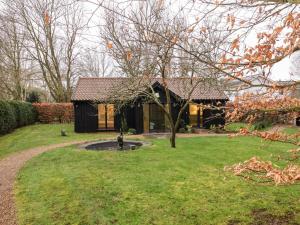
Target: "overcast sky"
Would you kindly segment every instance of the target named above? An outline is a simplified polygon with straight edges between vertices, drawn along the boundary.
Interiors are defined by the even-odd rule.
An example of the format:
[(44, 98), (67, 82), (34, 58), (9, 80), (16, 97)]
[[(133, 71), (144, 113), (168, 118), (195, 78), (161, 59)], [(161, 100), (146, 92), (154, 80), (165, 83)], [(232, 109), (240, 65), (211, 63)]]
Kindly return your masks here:
[[(103, 8), (97, 8), (95, 4), (85, 4), (86, 14), (90, 19), (88, 35), (86, 36), (87, 40), (87, 46), (93, 48), (98, 47), (96, 48), (101, 49), (101, 45), (104, 46), (106, 44), (101, 42), (99, 31), (104, 22), (103, 18), (104, 12)], [(271, 78), (275, 80), (300, 80), (300, 50), (292, 55), (275, 64), (272, 69), (272, 73)], [(247, 34), (247, 37), (244, 41), (246, 45), (252, 46), (257, 43), (257, 33), (263, 30), (270, 30), (274, 26), (275, 22), (271, 20), (267, 20), (265, 24), (261, 24), (258, 29), (253, 30), (251, 33)], [(164, 2), (172, 7), (173, 11), (177, 12), (180, 7), (184, 6), (188, 8), (190, 6), (186, 6), (186, 2), (192, 2), (189, 0), (165, 0)], [(111, 7), (114, 5), (120, 6), (120, 1), (124, 8), (132, 7), (132, 1), (117, 0), (107, 0), (106, 5)], [(198, 14), (204, 13), (210, 9), (206, 7), (202, 8), (199, 8), (203, 6), (199, 6), (196, 10), (192, 9), (193, 10), (189, 9), (188, 15), (193, 21)], [(241, 10), (235, 13), (236, 19), (243, 19), (247, 20), (247, 17), (252, 14), (249, 9)], [(234, 12), (234, 8), (228, 10), (226, 9), (220, 10), (220, 13)], [(140, 1), (133, 1), (137, 4), (141, 5)], [(93, 15), (91, 18), (91, 13)]]
[(292, 56), (287, 57), (273, 66), (272, 71), (272, 78), (275, 80), (300, 80), (300, 51), (298, 51), (291, 55)]

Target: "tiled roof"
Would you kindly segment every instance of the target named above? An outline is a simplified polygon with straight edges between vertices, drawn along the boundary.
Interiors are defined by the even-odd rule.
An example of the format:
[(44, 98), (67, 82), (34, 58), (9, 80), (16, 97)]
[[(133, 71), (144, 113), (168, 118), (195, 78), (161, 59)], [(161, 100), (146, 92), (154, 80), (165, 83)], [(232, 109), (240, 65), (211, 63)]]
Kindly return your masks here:
[[(78, 82), (72, 96), (72, 101), (104, 101), (109, 97), (112, 92), (122, 86), (126, 82), (130, 80), (128, 78), (114, 77), (100, 77), (102, 78), (94, 77), (83, 77), (79, 78)], [(220, 86), (211, 84), (207, 82), (200, 82), (194, 90), (191, 96), (191, 99), (207, 100), (220, 99), (228, 99), (224, 92)], [(167, 85), (170, 91), (171, 91), (180, 97), (186, 99), (189, 88), (190, 82), (189, 84), (190, 79), (186, 78), (171, 78), (167, 80)], [(160, 83), (161, 79), (153, 79), (153, 84), (158, 81)]]

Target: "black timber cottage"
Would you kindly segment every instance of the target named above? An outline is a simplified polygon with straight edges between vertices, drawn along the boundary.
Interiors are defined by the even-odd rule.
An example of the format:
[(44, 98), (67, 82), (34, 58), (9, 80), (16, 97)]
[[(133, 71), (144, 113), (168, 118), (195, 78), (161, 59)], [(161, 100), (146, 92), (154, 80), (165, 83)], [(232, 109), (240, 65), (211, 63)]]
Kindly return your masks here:
[[(114, 77), (92, 78), (94, 77), (81, 77), (78, 81), (72, 97), (72, 101), (74, 106), (75, 118), (75, 132), (115, 131), (119, 131), (121, 127), (121, 119), (126, 120), (127, 128), (134, 128), (138, 133), (159, 132), (163, 132), (168, 131), (167, 121), (162, 110), (157, 104), (149, 102), (137, 101), (123, 108), (122, 112), (115, 110), (115, 105), (111, 102), (107, 102), (107, 97), (111, 94), (112, 88), (121, 83), (126, 78)], [(225, 125), (225, 113), (221, 110), (204, 107), (208, 105), (223, 106), (228, 101), (228, 97), (224, 93), (218, 85), (209, 85), (200, 83), (194, 90), (191, 97), (192, 101), (182, 115), (182, 127), (184, 124), (199, 128), (210, 128), (211, 125)], [(181, 86), (180, 78), (171, 78), (168, 82), (169, 92), (184, 100), (184, 90)], [(165, 104), (164, 92), (158, 78), (153, 84), (153, 89), (157, 92), (160, 97), (160, 102)], [(172, 114), (174, 121), (177, 116), (179, 109), (177, 102), (179, 98), (172, 98)]]

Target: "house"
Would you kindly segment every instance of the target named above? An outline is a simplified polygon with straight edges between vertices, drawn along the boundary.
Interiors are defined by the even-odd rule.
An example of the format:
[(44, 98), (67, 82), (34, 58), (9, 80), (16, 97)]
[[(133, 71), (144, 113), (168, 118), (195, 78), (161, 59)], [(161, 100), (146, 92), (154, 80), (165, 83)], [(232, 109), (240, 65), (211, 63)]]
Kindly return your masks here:
[[(128, 78), (112, 77), (95, 78), (89, 77), (81, 77), (78, 81), (72, 97), (72, 101), (74, 106), (75, 118), (75, 132), (89, 132), (114, 130), (118, 132), (125, 122), (128, 128), (134, 128), (138, 133), (159, 132), (168, 131), (168, 123), (162, 109), (156, 104), (137, 95), (136, 100), (126, 105), (119, 110), (117, 110), (115, 101), (110, 100), (113, 90), (120, 89), (128, 80)], [(225, 114), (222, 108), (228, 99), (222, 90), (220, 86), (207, 83), (199, 83), (193, 91), (191, 97), (192, 101), (183, 113), (181, 127), (185, 124), (200, 128), (208, 128), (212, 125), (224, 125), (225, 121)], [(174, 120), (177, 116), (180, 108), (179, 103), (184, 102), (186, 93), (184, 83), (187, 78), (170, 78), (167, 82), (171, 97), (172, 111), (172, 116)], [(164, 90), (160, 79), (154, 79), (151, 84), (161, 103), (166, 105), (166, 99)], [(213, 109), (207, 106), (216, 106)]]

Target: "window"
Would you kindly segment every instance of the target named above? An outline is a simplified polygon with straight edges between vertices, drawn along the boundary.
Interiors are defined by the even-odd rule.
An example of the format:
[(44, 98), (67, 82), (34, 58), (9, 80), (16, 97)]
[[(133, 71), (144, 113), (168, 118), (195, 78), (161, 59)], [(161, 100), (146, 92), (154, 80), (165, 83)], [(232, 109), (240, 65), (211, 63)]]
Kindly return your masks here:
[(106, 114), (107, 124), (107, 128), (112, 129), (114, 129), (114, 106), (113, 104), (109, 104), (107, 105), (106, 106)]
[(112, 104), (98, 104), (98, 128), (101, 129), (114, 129), (114, 105)]
[(194, 127), (198, 127), (198, 105), (196, 104), (191, 104), (193, 103), (189, 104), (189, 116), (190, 126)]
[(163, 110), (161, 107), (154, 103), (150, 104), (149, 105), (149, 128), (150, 132), (152, 131), (156, 132), (160, 132), (165, 131), (165, 115)]

